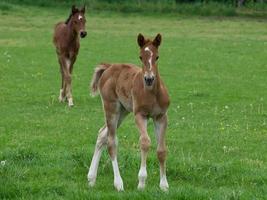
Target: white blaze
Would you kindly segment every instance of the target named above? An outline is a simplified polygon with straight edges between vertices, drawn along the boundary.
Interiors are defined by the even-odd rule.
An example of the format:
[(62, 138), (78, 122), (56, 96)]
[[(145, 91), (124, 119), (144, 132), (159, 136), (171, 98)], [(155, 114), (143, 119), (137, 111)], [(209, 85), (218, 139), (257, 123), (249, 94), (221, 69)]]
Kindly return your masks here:
[(79, 21), (80, 20), (83, 18), (80, 14), (78, 17)]
[(147, 50), (150, 54), (149, 62), (150, 66), (150, 71), (152, 68), (152, 60), (153, 52), (148, 48), (150, 47), (146, 47), (145, 50), (146, 52)]

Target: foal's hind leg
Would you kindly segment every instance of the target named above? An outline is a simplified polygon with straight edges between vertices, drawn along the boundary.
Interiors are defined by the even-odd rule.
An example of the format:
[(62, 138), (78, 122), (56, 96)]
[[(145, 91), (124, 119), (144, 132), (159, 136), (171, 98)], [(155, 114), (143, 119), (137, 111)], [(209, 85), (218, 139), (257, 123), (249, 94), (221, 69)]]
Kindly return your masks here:
[(166, 175), (166, 150), (165, 137), (165, 133), (167, 126), (167, 115), (165, 114), (162, 116), (158, 117), (154, 119), (153, 118), (154, 122), (155, 131), (157, 139), (158, 146), (157, 147), (157, 154), (160, 166), (160, 188), (165, 191), (167, 191), (169, 187)]
[(107, 127), (105, 126), (99, 130), (98, 138), (97, 139), (94, 153), (89, 170), (87, 177), (89, 182), (89, 186), (94, 186), (97, 175), (97, 172), (99, 163), (103, 149), (106, 146), (107, 142)]

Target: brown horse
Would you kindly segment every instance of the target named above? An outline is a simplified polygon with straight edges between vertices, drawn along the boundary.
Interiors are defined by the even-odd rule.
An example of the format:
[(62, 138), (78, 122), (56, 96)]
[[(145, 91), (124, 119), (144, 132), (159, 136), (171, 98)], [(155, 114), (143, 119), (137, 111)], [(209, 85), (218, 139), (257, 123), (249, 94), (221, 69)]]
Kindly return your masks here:
[(135, 117), (135, 121), (140, 133), (141, 165), (138, 176), (139, 180), (138, 189), (144, 189), (147, 176), (146, 161), (148, 152), (151, 142), (147, 130), (147, 123), (149, 118), (153, 119), (158, 146), (157, 147), (157, 154), (160, 165), (160, 188), (165, 191), (169, 188), (166, 176), (166, 168), (165, 164), (166, 156), (165, 133), (167, 125), (167, 110), (170, 102), (167, 91), (160, 77), (157, 66), (158, 54), (158, 48), (161, 43), (161, 36), (159, 33), (153, 40), (145, 39), (143, 35), (139, 33), (137, 41), (140, 47), (140, 56), (143, 66), (142, 68), (129, 64), (102, 64), (96, 67), (91, 86), (94, 93), (99, 89), (102, 100), (105, 116), (105, 125), (99, 131), (94, 154), (92, 160), (88, 174), (89, 185), (94, 186), (96, 178), (98, 166), (103, 148), (107, 145), (109, 154), (112, 161), (114, 176), (114, 186), (119, 191), (123, 190), (123, 182), (121, 178), (117, 161), (117, 147), (116, 130), (120, 125), (122, 121), (129, 112), (133, 112)]
[(71, 13), (69, 17), (65, 22), (61, 22), (56, 24), (54, 34), (53, 41), (56, 48), (57, 55), (58, 57), (58, 61), (60, 65), (60, 69), (62, 77), (62, 81), (59, 98), (59, 101), (62, 102), (67, 98), (69, 106), (73, 106), (73, 100), (71, 90), (71, 76), (73, 69), (73, 65), (75, 61), (80, 48), (79, 37), (83, 38), (88, 34), (85, 30), (85, 26), (86, 20), (84, 15), (85, 13), (85, 6), (80, 10), (74, 6), (72, 6)]

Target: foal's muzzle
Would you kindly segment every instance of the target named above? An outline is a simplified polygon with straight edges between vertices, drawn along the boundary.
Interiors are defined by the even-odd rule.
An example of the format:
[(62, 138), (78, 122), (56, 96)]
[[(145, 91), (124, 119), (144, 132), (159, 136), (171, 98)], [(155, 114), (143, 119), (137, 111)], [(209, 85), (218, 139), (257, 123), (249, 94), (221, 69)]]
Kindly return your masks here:
[(86, 31), (81, 31), (80, 34), (81, 39), (82, 38), (86, 37), (87, 33)]
[(146, 85), (148, 86), (152, 86), (153, 83), (155, 78), (153, 77), (155, 76), (144, 76), (144, 80)]

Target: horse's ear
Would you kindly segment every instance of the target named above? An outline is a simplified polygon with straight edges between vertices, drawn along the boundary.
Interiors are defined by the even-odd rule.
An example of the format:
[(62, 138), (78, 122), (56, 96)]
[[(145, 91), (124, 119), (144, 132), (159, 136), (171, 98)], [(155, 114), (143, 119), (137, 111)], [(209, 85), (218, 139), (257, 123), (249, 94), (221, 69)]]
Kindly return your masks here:
[(141, 49), (145, 44), (145, 40), (144, 36), (140, 33), (139, 32), (137, 39), (138, 44), (140, 47)]
[(162, 38), (161, 34), (158, 33), (156, 37), (155, 37), (153, 41), (153, 45), (158, 48), (160, 46), (162, 39)]
[(80, 11), (84, 14), (85, 12), (85, 8), (86, 10), (85, 4), (81, 9)]
[(72, 14), (74, 14), (78, 12), (78, 10), (74, 4), (72, 7)]

